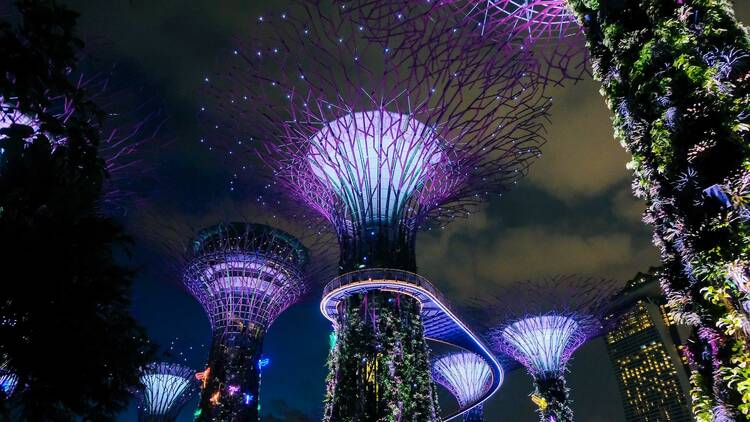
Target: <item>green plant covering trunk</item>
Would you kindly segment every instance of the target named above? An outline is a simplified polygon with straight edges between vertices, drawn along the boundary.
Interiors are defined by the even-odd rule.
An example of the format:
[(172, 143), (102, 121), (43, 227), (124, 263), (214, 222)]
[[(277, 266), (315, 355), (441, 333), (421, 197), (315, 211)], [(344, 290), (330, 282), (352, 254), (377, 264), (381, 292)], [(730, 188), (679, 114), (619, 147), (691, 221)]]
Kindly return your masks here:
[(538, 404), (538, 412), (541, 422), (553, 421), (558, 422), (573, 422), (573, 412), (570, 406), (569, 392), (563, 374), (545, 374), (545, 377), (534, 377), (534, 386), (535, 390), (532, 396)]
[(420, 315), (420, 305), (413, 297), (391, 292), (374, 291), (350, 297), (342, 306), (338, 323), (337, 337), (329, 358), (328, 390), (326, 399), (324, 420), (338, 422), (427, 422), (439, 420), (436, 391), (430, 375), (429, 352)]
[(209, 357), (207, 378), (201, 396), (196, 421), (205, 422), (225, 421), (242, 422), (259, 422), (259, 400), (260, 374), (259, 361), (261, 357), (263, 340), (263, 331), (256, 328), (226, 333), (220, 332), (214, 334)]
[(643, 219), (654, 227), (654, 239), (661, 252), (665, 266), (661, 284), (675, 320), (695, 326), (695, 333), (686, 353), (690, 363), (694, 415), (700, 421), (747, 420), (750, 409), (750, 354), (748, 350), (748, 269), (750, 265), (750, 212), (747, 207), (750, 195), (750, 43), (747, 32), (734, 18), (731, 4), (725, 0), (606, 0), (568, 0), (585, 29), (595, 77), (602, 83), (602, 94), (615, 115), (613, 121), (616, 135), (633, 157), (629, 165), (635, 176), (633, 185), (636, 195), (647, 200), (648, 208)]

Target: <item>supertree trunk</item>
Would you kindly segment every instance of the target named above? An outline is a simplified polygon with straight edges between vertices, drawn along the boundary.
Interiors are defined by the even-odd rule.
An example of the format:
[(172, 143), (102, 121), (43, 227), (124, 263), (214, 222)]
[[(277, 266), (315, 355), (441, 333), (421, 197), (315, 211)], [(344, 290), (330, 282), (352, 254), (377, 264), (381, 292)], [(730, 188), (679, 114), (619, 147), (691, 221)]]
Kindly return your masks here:
[[(430, 372), (429, 351), (424, 335), (420, 304), (412, 297), (391, 292), (374, 290), (349, 297), (341, 306), (337, 323), (337, 342), (329, 358), (328, 387), (324, 420), (336, 422), (373, 421), (438, 421), (436, 393)], [(345, 273), (366, 267), (396, 268), (408, 271), (416, 271), (413, 234), (396, 224), (379, 224), (354, 230), (351, 234), (339, 234), (341, 247), (340, 272)]]
[(347, 308), (340, 310), (338, 337), (329, 359), (328, 388), (324, 420), (342, 422), (369, 421), (389, 421), (417, 422), (438, 420), (436, 394), (430, 374), (428, 350), (419, 310), (420, 304), (411, 297), (389, 292), (375, 291), (352, 297), (342, 304)]
[(210, 352), (204, 387), (202, 392), (199, 407), (200, 411), (196, 421), (207, 421), (257, 422), (259, 418), (259, 411), (258, 400), (260, 381), (260, 373), (259, 362), (262, 350), (262, 333), (245, 331), (235, 333), (218, 333), (214, 335)]
[(689, 350), (694, 414), (699, 421), (745, 420), (750, 412), (750, 355), (747, 344), (748, 288), (748, 212), (746, 205), (750, 197), (749, 133), (750, 103), (749, 41), (746, 31), (735, 21), (730, 3), (724, 0), (624, 0), (617, 2), (598, 0), (568, 0), (585, 29), (595, 77), (602, 82), (602, 93), (613, 113), (615, 133), (633, 157), (630, 166), (635, 174), (634, 192), (648, 201), (645, 221), (654, 226), (654, 239), (661, 252), (666, 271), (662, 278), (662, 285), (674, 317), (695, 327), (695, 334)]
[(573, 412), (570, 406), (569, 395), (569, 391), (562, 375), (555, 375), (544, 377), (535, 377), (534, 382), (535, 391), (532, 396), (539, 406), (538, 411), (541, 422), (573, 422)]

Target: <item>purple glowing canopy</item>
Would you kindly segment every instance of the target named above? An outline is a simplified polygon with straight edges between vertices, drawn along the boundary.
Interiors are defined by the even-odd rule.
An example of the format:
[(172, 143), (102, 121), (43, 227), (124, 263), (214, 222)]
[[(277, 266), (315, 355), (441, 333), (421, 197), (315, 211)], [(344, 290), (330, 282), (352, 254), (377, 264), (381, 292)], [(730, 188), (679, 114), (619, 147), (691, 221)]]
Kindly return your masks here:
[(248, 329), (265, 332), (279, 314), (298, 300), (306, 290), (306, 279), (303, 269), (308, 260), (307, 249), (297, 240), (285, 232), (265, 225), (245, 223), (218, 224), (202, 231), (195, 240), (190, 260), (183, 277), (184, 283), (193, 296), (202, 304), (215, 331), (234, 331)]
[(512, 357), (534, 374), (558, 374), (563, 371), (568, 361), (577, 348), (586, 341), (591, 332), (581, 321), (574, 316), (548, 314), (537, 316), (531, 316), (514, 321), (497, 333), (502, 338), (499, 342), (499, 348)]
[(605, 317), (612, 306), (612, 300), (621, 283), (611, 280), (572, 275), (518, 283), (504, 291), (493, 299), (482, 301), (482, 312), (492, 312), (499, 316), (499, 322), (493, 322), (489, 334), (491, 344), (495, 351), (512, 357), (537, 378), (557, 377), (563, 374), (567, 363), (575, 351), (588, 340), (602, 334), (617, 319)]
[(467, 215), (485, 194), (503, 192), (524, 175), (531, 159), (537, 157), (543, 140), (543, 124), (549, 103), (537, 87), (531, 56), (516, 52), (465, 48), (462, 34), (439, 22), (426, 33), (433, 42), (405, 54), (396, 37), (379, 44), (367, 40), (366, 28), (340, 16), (341, 8), (304, 5), (300, 11), (260, 19), (254, 33), (262, 35), (235, 49), (229, 69), (208, 80), (211, 96), (207, 110), (213, 122), (205, 140), (219, 146), (231, 156), (261, 150), (262, 159), (272, 168), (277, 183), (334, 225), (340, 235), (364, 236), (373, 225), (398, 226), (414, 232), (428, 216), (443, 222)]
[(457, 352), (435, 357), (432, 362), (432, 371), (434, 380), (452, 393), (462, 408), (478, 400), (488, 390), (492, 375), (491, 368), (484, 359), (475, 353), (467, 352)]
[(7, 359), (2, 359), (4, 360), (0, 360), (0, 389), (6, 397), (11, 396), (15, 390), (17, 386), (18, 382), (18, 378), (9, 366), (9, 363)]
[(181, 409), (198, 390), (198, 383), (195, 377), (195, 370), (179, 364), (159, 362), (148, 365), (143, 371), (140, 378), (141, 386), (136, 395), (138, 404), (139, 420), (175, 420)]

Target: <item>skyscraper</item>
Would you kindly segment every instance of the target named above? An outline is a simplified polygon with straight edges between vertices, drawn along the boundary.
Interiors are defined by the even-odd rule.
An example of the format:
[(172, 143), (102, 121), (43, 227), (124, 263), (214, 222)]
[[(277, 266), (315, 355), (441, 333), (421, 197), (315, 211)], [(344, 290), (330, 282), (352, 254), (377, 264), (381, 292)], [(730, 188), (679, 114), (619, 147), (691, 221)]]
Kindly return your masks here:
[(673, 422), (692, 421), (689, 405), (689, 385), (687, 373), (679, 349), (687, 337), (688, 328), (676, 325), (667, 313), (660, 292), (657, 278), (649, 274), (640, 273), (630, 281), (620, 297), (622, 316), (619, 322), (606, 336), (607, 349), (618, 379), (618, 383), (624, 405), (625, 419), (629, 422)]

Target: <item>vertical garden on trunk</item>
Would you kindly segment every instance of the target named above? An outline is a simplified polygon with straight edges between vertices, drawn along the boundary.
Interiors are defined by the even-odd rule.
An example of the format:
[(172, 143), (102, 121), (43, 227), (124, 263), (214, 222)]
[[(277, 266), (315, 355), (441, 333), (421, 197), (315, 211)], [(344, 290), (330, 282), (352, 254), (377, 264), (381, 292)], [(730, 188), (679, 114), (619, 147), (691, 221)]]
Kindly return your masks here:
[(734, 18), (731, 4), (724, 0), (626, 0), (606, 3), (601, 0), (568, 0), (585, 29), (595, 78), (602, 82), (601, 92), (614, 115), (615, 134), (632, 156), (629, 166), (634, 172), (633, 188), (636, 195), (646, 199), (648, 206), (644, 220), (654, 227), (654, 238), (665, 264), (661, 284), (673, 314), (678, 320), (696, 327), (693, 340), (685, 351), (690, 364), (693, 410), (697, 420), (744, 420), (750, 413), (750, 354), (748, 350), (748, 281), (749, 249), (750, 151), (750, 43), (747, 32)]

